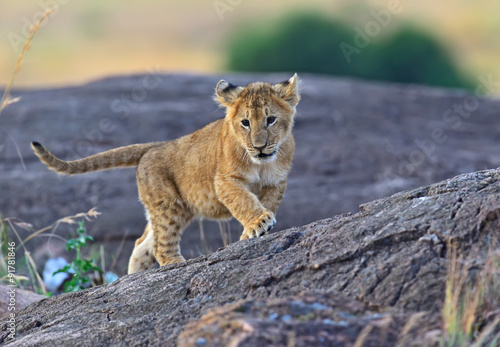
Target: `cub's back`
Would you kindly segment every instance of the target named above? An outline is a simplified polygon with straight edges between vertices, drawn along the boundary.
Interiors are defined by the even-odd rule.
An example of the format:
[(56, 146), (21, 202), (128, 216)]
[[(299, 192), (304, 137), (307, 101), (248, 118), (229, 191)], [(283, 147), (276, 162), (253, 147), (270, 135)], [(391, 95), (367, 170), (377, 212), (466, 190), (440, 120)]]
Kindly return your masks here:
[[(153, 148), (144, 155), (137, 168), (137, 178), (140, 191), (143, 184), (152, 189), (161, 185), (170, 184), (179, 192), (180, 198), (192, 206), (212, 204), (217, 206), (218, 200), (215, 195), (214, 184), (214, 179), (220, 142), (221, 131), (224, 120), (220, 119), (193, 133), (165, 143)], [(194, 209), (193, 213), (201, 212)]]

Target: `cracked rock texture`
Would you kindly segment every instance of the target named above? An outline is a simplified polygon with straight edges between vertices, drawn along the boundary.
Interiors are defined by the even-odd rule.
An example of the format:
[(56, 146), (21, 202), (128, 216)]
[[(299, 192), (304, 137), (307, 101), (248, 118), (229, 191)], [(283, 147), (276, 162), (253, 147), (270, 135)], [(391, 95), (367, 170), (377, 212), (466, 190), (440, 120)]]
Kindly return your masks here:
[[(429, 186), (396, 194), (361, 206), (358, 213), (341, 215), (259, 238), (234, 243), (212, 254), (169, 266), (124, 277), (108, 285), (38, 301), (18, 312), (17, 337), (15, 342), (5, 345), (40, 346), (87, 346), (110, 345), (137, 346), (155, 345), (182, 346), (351, 346), (357, 341), (364, 341), (363, 346), (429, 346), (436, 345), (439, 337), (440, 315), (444, 294), (447, 246), (450, 241), (457, 242), (459, 254), (474, 255), (475, 270), (482, 269), (488, 249), (497, 247), (500, 228), (500, 169), (466, 174)], [(6, 322), (0, 324), (0, 342), (6, 342)]]
[[(294, 130), (297, 147), (287, 192), (277, 215), (276, 231), (313, 222), (347, 212), (356, 212), (360, 204), (405, 190), (433, 183), (456, 175), (500, 166), (500, 99), (475, 98), (465, 92), (422, 87), (375, 83), (310, 75), (303, 75), (302, 97)], [(114, 77), (79, 86), (54, 89), (15, 91), (13, 96), (21, 96), (21, 101), (8, 107), (2, 114), (0, 122), (0, 213), (7, 217), (17, 217), (39, 229), (61, 218), (96, 207), (102, 214), (94, 224), (86, 224), (97, 244), (104, 244), (109, 265), (124, 239), (124, 247), (113, 270), (124, 275), (134, 241), (141, 235), (145, 225), (143, 208), (138, 201), (134, 169), (115, 170), (71, 177), (58, 176), (47, 169), (32, 153), (30, 142), (36, 139), (62, 158), (72, 159), (129, 144), (173, 139), (191, 132), (223, 116), (224, 112), (213, 103), (212, 97), (216, 83), (223, 78), (236, 84), (243, 84), (258, 80), (278, 82), (291, 77), (284, 74), (213, 76), (165, 75)], [(38, 237), (26, 245), (41, 268), (50, 254), (66, 256), (63, 242), (53, 238), (49, 247), (42, 247), (47, 238)], [(182, 251), (186, 258), (195, 257), (206, 251), (200, 240), (198, 223), (194, 223), (182, 236)], [(214, 251), (223, 245), (217, 223), (204, 221), (204, 225), (208, 248)], [(71, 226), (61, 225), (56, 232), (63, 237), (75, 230)], [(232, 241), (239, 239), (240, 225), (232, 221)], [(425, 233), (425, 226), (415, 226), (415, 230), (407, 229), (405, 235), (413, 232)], [(395, 231), (388, 226), (377, 238)], [(28, 231), (19, 230), (23, 237)]]

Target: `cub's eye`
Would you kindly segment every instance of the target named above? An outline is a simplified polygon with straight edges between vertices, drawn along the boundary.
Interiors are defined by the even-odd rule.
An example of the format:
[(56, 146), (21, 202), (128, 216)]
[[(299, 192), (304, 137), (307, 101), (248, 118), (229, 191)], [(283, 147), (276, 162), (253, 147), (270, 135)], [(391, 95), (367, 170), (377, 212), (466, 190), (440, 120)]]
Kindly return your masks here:
[(272, 117), (268, 117), (267, 120), (267, 124), (269, 125), (273, 124), (276, 120), (276, 117), (270, 116)]
[(241, 121), (241, 123), (244, 127), (248, 127), (250, 125), (250, 121), (247, 119), (245, 119)]

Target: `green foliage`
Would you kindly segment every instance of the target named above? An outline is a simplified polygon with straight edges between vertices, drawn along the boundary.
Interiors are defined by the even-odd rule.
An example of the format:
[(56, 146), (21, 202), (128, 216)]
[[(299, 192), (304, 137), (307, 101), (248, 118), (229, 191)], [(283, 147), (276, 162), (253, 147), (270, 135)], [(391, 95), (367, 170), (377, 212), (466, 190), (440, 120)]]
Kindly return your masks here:
[(53, 273), (53, 275), (60, 273), (68, 273), (71, 279), (64, 284), (64, 292), (74, 292), (85, 288), (91, 281), (89, 275), (93, 272), (98, 272), (103, 275), (103, 271), (98, 267), (93, 259), (86, 259), (81, 257), (81, 249), (87, 246), (89, 242), (93, 241), (92, 237), (86, 234), (86, 231), (84, 227), (84, 222), (83, 220), (78, 223), (77, 237), (67, 241), (66, 246), (66, 251), (69, 252), (75, 250), (77, 255), (73, 261), (61, 269)]
[(379, 43), (375, 43), (371, 48), (372, 52), (368, 51), (369, 58), (374, 59), (370, 78), (405, 83), (418, 83), (430, 85), (449, 87), (471, 87), (465, 80), (446, 52), (434, 38), (412, 27), (403, 27), (391, 37)]
[(259, 26), (246, 28), (235, 35), (229, 47), (229, 68), (238, 71), (260, 71), (264, 72), (283, 71), (291, 71), (336, 74), (340, 74), (350, 69), (339, 47), (340, 42), (352, 40), (350, 33), (345, 27), (319, 15), (309, 14), (301, 14), (287, 17), (271, 26), (265, 27)]
[[(278, 71), (314, 73), (407, 83), (413, 83), (440, 86), (469, 88), (470, 84), (463, 78), (446, 52), (434, 38), (412, 27), (400, 27), (393, 35), (368, 38), (369, 42), (365, 47), (358, 47), (355, 43), (356, 31), (351, 27), (318, 14), (292, 14), (268, 26), (250, 26), (235, 34), (228, 48), (228, 69), (235, 71), (270, 72)], [(348, 62), (341, 49), (341, 44), (347, 44), (360, 50), (349, 57), (353, 61)]]

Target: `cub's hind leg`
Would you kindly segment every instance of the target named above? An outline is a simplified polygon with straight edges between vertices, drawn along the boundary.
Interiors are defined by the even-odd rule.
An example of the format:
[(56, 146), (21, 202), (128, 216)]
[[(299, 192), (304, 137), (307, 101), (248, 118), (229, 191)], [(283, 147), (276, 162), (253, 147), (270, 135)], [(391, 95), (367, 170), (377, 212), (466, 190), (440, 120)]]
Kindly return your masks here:
[(181, 233), (189, 223), (193, 217), (193, 213), (184, 202), (179, 195), (178, 188), (168, 171), (164, 166), (157, 164), (169, 157), (168, 153), (161, 153), (152, 151), (145, 154), (138, 166), (137, 173), (137, 182), (140, 200), (144, 205), (147, 211), (151, 225), (151, 229), (153, 237), (152, 244), (153, 255), (161, 266), (173, 263), (185, 261), (180, 252), (180, 244)]
[(153, 249), (154, 237), (151, 225), (151, 223), (148, 223), (145, 230), (143, 235), (135, 242), (135, 246), (130, 259), (128, 269), (128, 274), (144, 271), (150, 268), (154, 265), (155, 259), (153, 253)]
[(179, 199), (175, 199), (169, 203), (163, 203), (160, 209), (153, 211), (149, 210), (152, 226), (154, 238), (153, 247), (153, 253), (160, 266), (185, 261), (184, 257), (181, 255), (180, 246), (181, 235), (184, 230), (192, 219), (192, 214)]

